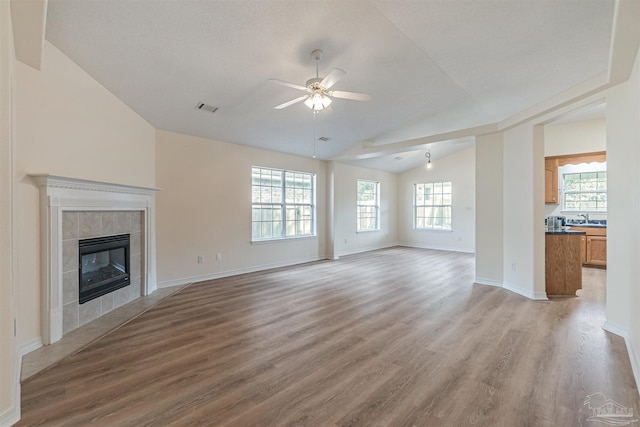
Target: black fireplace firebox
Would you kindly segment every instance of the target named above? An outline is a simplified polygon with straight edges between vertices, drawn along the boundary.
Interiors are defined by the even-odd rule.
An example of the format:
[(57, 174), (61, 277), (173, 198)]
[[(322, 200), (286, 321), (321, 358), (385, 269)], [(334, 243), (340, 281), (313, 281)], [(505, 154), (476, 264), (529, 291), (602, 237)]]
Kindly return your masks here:
[(79, 303), (81, 304), (126, 286), (130, 283), (130, 234), (79, 240)]

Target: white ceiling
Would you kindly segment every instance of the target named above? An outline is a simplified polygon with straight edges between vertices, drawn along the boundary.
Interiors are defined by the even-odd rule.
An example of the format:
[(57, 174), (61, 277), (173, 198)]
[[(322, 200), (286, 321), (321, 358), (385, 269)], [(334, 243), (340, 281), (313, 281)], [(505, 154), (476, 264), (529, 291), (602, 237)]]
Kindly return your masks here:
[[(374, 97), (369, 103), (335, 99), (332, 113), (318, 115), (316, 137), (325, 136), (331, 140), (317, 143), (318, 158), (330, 159), (365, 140), (377, 145), (401, 141), (497, 122), (607, 70), (613, 19), (614, 0), (373, 0), (369, 1), (151, 0), (49, 0), (45, 37), (156, 128), (308, 156), (313, 154), (313, 113), (301, 103), (279, 111), (272, 107), (299, 96), (301, 92), (269, 82), (271, 77), (302, 85), (316, 73), (310, 53), (315, 47), (325, 50), (320, 66), (321, 77), (337, 67), (348, 73), (333, 89), (369, 93)], [(406, 170), (416, 163), (425, 150), (414, 152), (414, 163), (389, 156), (357, 163), (364, 166), (393, 171)], [(220, 108), (214, 115), (193, 109), (201, 101)], [(440, 144), (448, 149), (468, 146), (469, 140)]]

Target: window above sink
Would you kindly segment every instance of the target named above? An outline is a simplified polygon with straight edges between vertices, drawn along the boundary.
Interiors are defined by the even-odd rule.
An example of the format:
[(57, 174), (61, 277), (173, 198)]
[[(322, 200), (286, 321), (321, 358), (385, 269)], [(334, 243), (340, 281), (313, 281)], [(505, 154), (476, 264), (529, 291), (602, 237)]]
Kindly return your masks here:
[[(593, 163), (571, 164), (560, 167), (559, 171), (562, 206), (562, 214), (607, 214), (607, 167), (606, 162), (597, 163)], [(582, 223), (589, 223), (588, 218)], [(592, 224), (600, 225), (598, 221)]]

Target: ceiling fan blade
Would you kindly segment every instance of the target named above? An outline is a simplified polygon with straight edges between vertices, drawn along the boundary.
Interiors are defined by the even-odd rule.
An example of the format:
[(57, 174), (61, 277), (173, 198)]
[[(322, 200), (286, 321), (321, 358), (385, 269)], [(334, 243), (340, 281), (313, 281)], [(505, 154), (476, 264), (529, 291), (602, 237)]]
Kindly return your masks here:
[(335, 68), (318, 84), (323, 88), (328, 89), (330, 88), (342, 78), (346, 75), (346, 72), (343, 70)]
[(353, 100), (362, 101), (368, 101), (372, 99), (371, 95), (360, 93), (341, 91), (332, 91), (328, 94), (333, 97)]
[(277, 109), (282, 109), (299, 102), (304, 100), (309, 96), (305, 95), (295, 99), (279, 105), (274, 108)]
[(308, 88), (303, 86), (298, 85), (284, 81), (277, 79), (271, 79), (269, 80), (273, 82), (284, 86), (289, 87), (300, 90), (308, 91)]

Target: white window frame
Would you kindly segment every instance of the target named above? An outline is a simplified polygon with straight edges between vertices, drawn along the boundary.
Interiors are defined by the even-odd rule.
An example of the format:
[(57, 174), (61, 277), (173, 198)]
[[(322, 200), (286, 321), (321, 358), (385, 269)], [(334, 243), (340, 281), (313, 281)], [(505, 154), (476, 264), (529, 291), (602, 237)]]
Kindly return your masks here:
[[(360, 233), (361, 232), (380, 231), (380, 182), (371, 180), (358, 179), (356, 187), (356, 231)], [(360, 200), (360, 194), (359, 189), (361, 184), (374, 184), (375, 188), (373, 204), (369, 201)], [(363, 216), (364, 213), (370, 213), (371, 209), (372, 207), (375, 217), (375, 224), (369, 228), (362, 228), (361, 226), (366, 218), (372, 218), (372, 215)]]
[[(433, 230), (452, 231), (453, 203), (453, 186), (451, 181), (444, 181), (440, 182), (433, 182), (415, 183), (413, 186), (413, 199), (414, 203), (413, 215), (414, 229), (419, 230)], [(418, 198), (418, 191), (420, 186), (431, 186), (432, 191), (429, 204), (424, 198)], [(437, 209), (442, 209), (441, 212), (449, 208), (449, 224), (436, 225), (435, 219), (440, 218), (445, 219), (448, 217), (441, 215), (434, 215)], [(448, 184), (449, 192), (443, 191)], [(439, 185), (440, 193), (435, 192)], [(423, 187), (423, 196), (426, 191)], [(445, 203), (448, 198), (450, 203)]]
[[(287, 170), (256, 166), (252, 166), (251, 173), (251, 193), (252, 207), (251, 230), (252, 242), (293, 239), (311, 237), (316, 237), (316, 175), (312, 173), (306, 172)], [(306, 221), (305, 219), (298, 219), (292, 220), (295, 225), (295, 234), (287, 234), (287, 226), (291, 221), (287, 219), (287, 213), (292, 211), (297, 213), (299, 208), (305, 207), (309, 207), (310, 219), (309, 229), (307, 233), (305, 226), (301, 233), (298, 226)], [(308, 203), (303, 201), (296, 201), (295, 198), (300, 196), (300, 192), (304, 198), (305, 188), (287, 186), (287, 174), (301, 175), (305, 178), (310, 179), (310, 199)], [(254, 182), (254, 174), (256, 170), (261, 172), (266, 171), (272, 173), (276, 172), (280, 174), (281, 185), (278, 187), (260, 184), (256, 186)], [(274, 227), (279, 225), (280, 233), (265, 237), (254, 233), (256, 223), (260, 223), (262, 228), (262, 223), (271, 222)], [(271, 196), (279, 191), (280, 197), (280, 201), (267, 200), (256, 200), (256, 187), (260, 188), (265, 187), (269, 187), (272, 189)], [(273, 209), (272, 214), (279, 211), (279, 219), (272, 220), (264, 219), (261, 211), (259, 220), (255, 219), (256, 208), (261, 208), (264, 207), (270, 207)], [(294, 201), (287, 201), (287, 190), (293, 191)], [(260, 196), (257, 198), (262, 198), (262, 193), (259, 189)]]
[[(562, 174), (562, 193), (563, 197), (562, 208), (562, 212), (575, 213), (595, 213), (606, 214), (608, 206), (607, 187), (607, 172), (605, 168), (601, 170), (585, 171), (567, 172)], [(567, 195), (595, 195), (596, 209), (584, 209), (582, 203), (587, 203), (587, 200), (581, 200), (576, 202), (580, 204), (578, 208), (567, 208)], [(596, 181), (596, 190), (582, 190), (583, 180), (582, 175), (593, 174), (598, 174), (605, 173), (604, 184), (605, 189), (598, 189), (598, 181)], [(580, 175), (580, 183), (581, 189), (577, 191), (567, 191), (566, 186), (566, 180), (568, 175)], [(598, 194), (605, 194), (605, 209), (597, 209), (598, 201)], [(588, 184), (585, 181), (584, 185)]]

